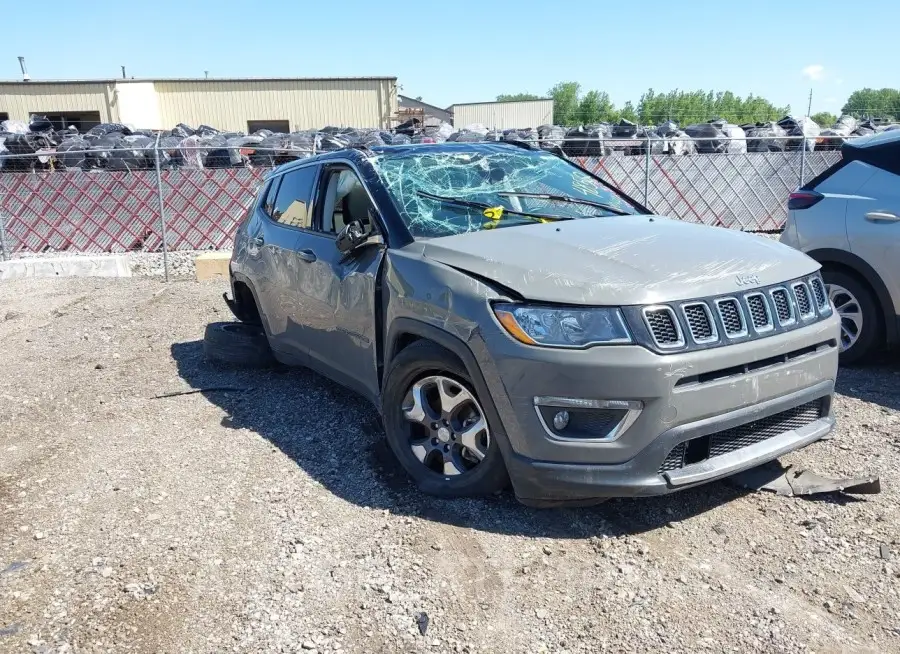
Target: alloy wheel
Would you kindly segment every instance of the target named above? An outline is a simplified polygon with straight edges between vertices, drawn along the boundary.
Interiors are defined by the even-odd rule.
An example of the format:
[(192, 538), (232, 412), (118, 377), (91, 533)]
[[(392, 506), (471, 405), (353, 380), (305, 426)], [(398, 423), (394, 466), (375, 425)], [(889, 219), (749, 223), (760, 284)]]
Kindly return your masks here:
[(851, 292), (842, 286), (834, 284), (827, 285), (829, 298), (841, 320), (841, 333), (840, 352), (844, 352), (850, 349), (858, 341), (863, 328), (863, 314), (858, 300)]
[(490, 444), (490, 434), (484, 413), (473, 392), (456, 380), (440, 375), (433, 375), (416, 381), (407, 392), (402, 408), (404, 417), (410, 426), (409, 445), (414, 456), (433, 472), (443, 475), (462, 475), (474, 468), (486, 457)]

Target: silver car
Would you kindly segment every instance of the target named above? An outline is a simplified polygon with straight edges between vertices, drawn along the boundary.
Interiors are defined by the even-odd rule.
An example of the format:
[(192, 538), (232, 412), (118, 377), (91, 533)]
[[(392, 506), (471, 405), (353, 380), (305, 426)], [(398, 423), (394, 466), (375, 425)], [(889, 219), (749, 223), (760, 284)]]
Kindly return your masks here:
[(269, 354), (282, 363), (309, 367), (361, 393), (378, 408), (393, 453), (422, 490), (442, 497), (492, 493), (511, 483), (519, 500), (534, 505), (592, 501), (599, 498), (664, 494), (722, 478), (819, 440), (833, 428), (832, 396), (837, 368), (839, 328), (815, 260), (769, 239), (657, 217), (598, 178), (558, 155), (513, 143), (444, 144), (345, 149), (284, 165), (270, 174), (238, 229), (231, 263), (232, 309), (241, 322), (207, 330), (208, 351), (223, 355), (222, 343), (244, 331), (243, 356)]
[(848, 141), (843, 144), (839, 161), (790, 196), (787, 223), (780, 241), (804, 252), (822, 264), (822, 272), (830, 298), (841, 318), (841, 363), (850, 364), (862, 360), (886, 345), (895, 345), (900, 337), (900, 129)]

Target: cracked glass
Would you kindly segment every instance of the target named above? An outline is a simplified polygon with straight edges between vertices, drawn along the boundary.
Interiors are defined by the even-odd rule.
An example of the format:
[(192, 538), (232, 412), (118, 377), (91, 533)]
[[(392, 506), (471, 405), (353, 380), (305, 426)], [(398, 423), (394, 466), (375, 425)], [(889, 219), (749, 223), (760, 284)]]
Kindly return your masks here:
[[(400, 214), (414, 237), (438, 237), (487, 229), (529, 224), (543, 217), (577, 219), (637, 212), (633, 206), (578, 167), (550, 153), (520, 149), (515, 147), (486, 144), (468, 147), (433, 145), (405, 150), (382, 150), (370, 160), (391, 195)], [(565, 196), (568, 200), (529, 197), (517, 194)], [(450, 199), (472, 203), (479, 206), (455, 205)], [(485, 207), (502, 211), (488, 211), (495, 219), (486, 216)], [(607, 205), (616, 211), (597, 206)]]

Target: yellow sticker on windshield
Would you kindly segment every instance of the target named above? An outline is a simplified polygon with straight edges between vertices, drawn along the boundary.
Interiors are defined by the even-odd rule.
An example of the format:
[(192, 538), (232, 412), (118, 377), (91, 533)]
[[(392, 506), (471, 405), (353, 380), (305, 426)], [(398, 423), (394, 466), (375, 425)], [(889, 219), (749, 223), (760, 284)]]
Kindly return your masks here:
[(504, 212), (503, 207), (498, 206), (484, 209), (483, 214), (485, 217), (495, 221), (500, 220)]

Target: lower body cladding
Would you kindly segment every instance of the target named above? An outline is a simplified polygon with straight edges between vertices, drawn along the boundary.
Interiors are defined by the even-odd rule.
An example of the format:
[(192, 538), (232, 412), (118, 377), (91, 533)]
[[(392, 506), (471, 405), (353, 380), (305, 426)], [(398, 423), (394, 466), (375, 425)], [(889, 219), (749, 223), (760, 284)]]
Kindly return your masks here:
[(839, 320), (835, 317), (808, 327), (763, 339), (696, 352), (660, 356), (638, 346), (600, 346), (581, 351), (547, 349), (523, 346), (497, 334), (485, 339), (501, 389), (493, 385), (491, 393), (511, 445), (505, 459), (517, 497), (525, 503), (586, 500), (613, 497), (651, 496), (669, 493), (732, 475), (813, 443), (829, 433), (835, 425), (831, 407), (838, 362)]

